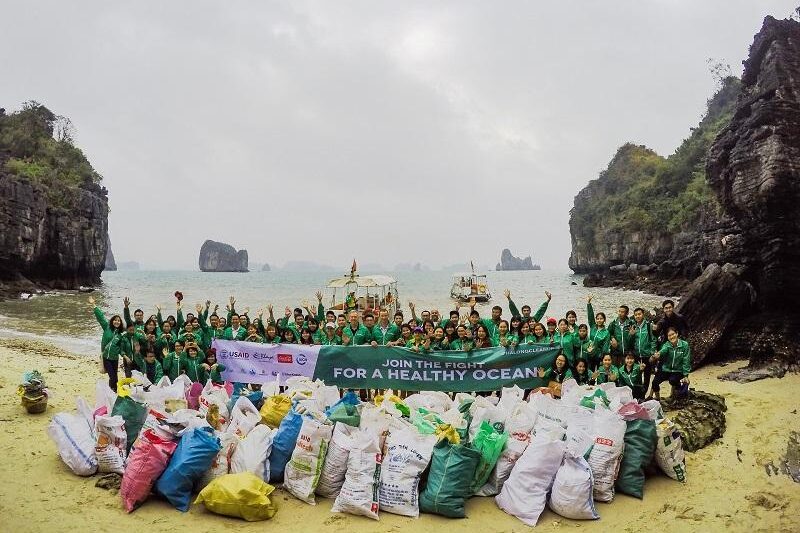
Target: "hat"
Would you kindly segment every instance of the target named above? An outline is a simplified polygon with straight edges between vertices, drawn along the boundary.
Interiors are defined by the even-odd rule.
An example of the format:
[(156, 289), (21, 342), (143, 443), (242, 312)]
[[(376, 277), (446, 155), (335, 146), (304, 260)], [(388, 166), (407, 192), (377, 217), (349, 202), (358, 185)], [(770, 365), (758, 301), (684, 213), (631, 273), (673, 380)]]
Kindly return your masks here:
[(553, 325), (557, 324), (557, 320), (555, 318), (551, 317), (549, 317), (546, 322), (547, 324), (548, 325), (553, 324)]
[(424, 332), (424, 329), (421, 327), (418, 326), (413, 329), (414, 334), (415, 333), (420, 333)]
[(336, 324), (333, 322), (327, 322), (325, 327), (328, 328), (336, 328)]

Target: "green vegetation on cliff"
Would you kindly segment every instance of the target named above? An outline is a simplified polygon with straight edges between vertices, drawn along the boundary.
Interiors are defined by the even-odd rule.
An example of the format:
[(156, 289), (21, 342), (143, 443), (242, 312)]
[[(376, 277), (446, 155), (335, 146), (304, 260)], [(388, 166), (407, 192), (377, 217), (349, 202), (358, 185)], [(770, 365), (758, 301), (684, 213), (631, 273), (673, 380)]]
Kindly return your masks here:
[(69, 119), (56, 115), (39, 103), (31, 101), (25, 103), (19, 111), (9, 114), (0, 111), (0, 172), (10, 175), (20, 177), (43, 186), (48, 199), (52, 205), (65, 207), (71, 205), (72, 193), (76, 187), (86, 183), (99, 183), (103, 177), (95, 171), (81, 150), (73, 144), (72, 133), (72, 126)]
[[(706, 180), (705, 165), (707, 151), (719, 132), (730, 122), (741, 83), (738, 78), (730, 76), (721, 80), (721, 87), (709, 101), (707, 111), (700, 123), (682, 143), (673, 154), (665, 158), (646, 147), (628, 143), (619, 148), (606, 169), (577, 196), (572, 214), (571, 227), (582, 247), (592, 248), (596, 242), (595, 233), (600, 226), (606, 232), (660, 231), (674, 233), (690, 229), (700, 221), (704, 213), (718, 212), (719, 206)], [(581, 250), (587, 256), (594, 250)]]

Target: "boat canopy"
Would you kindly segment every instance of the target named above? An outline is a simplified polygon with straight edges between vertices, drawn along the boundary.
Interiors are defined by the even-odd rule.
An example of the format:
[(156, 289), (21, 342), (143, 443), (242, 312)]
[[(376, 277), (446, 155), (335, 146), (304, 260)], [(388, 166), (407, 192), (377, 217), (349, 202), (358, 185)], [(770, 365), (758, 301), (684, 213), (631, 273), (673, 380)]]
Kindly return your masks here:
[(388, 286), (397, 282), (395, 279), (386, 275), (372, 275), (362, 276), (356, 275), (354, 276), (346, 276), (330, 280), (327, 286), (329, 288), (342, 288), (355, 283), (357, 287), (377, 287)]

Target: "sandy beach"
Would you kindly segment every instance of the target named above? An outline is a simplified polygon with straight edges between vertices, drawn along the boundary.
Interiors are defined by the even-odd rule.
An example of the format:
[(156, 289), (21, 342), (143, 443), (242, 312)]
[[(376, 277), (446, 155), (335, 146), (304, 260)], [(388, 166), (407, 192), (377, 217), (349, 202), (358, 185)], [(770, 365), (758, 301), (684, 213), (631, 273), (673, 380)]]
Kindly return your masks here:
[[(75, 409), (75, 397), (79, 395), (94, 403), (94, 385), (99, 376), (96, 361), (65, 352), (50, 344), (28, 340), (0, 338), (0, 419), (3, 423), (0, 444), (6, 459), (0, 463), (0, 530), (12, 532), (95, 531), (174, 531), (185, 527), (197, 532), (226, 530), (249, 531), (263, 530), (348, 532), (397, 531), (423, 532), (439, 527), (465, 527), (472, 531), (525, 531), (531, 529), (497, 508), (493, 498), (472, 498), (467, 505), (467, 519), (459, 521), (426, 514), (415, 520), (382, 512), (379, 523), (366, 518), (330, 513), (331, 500), (320, 499), (316, 507), (302, 503), (280, 489), (274, 493), (278, 512), (270, 523), (250, 523), (209, 513), (200, 504), (184, 514), (154, 497), (131, 515), (124, 512), (118, 495), (94, 486), (97, 477), (83, 478), (73, 475), (57, 456), (55, 446), (44, 431), (55, 412)], [(648, 477), (643, 501), (619, 494), (611, 504), (597, 504), (601, 520), (581, 522), (565, 519), (546, 509), (537, 528), (542, 530), (625, 531), (796, 531), (800, 529), (800, 486), (780, 471), (790, 432), (798, 429), (797, 392), (800, 388), (800, 374), (746, 384), (719, 381), (716, 376), (746, 363), (741, 362), (725, 367), (705, 367), (692, 374), (692, 387), (725, 396), (728, 407), (726, 436), (696, 453), (687, 454), (688, 481), (684, 485), (665, 476)], [(52, 394), (46, 414), (28, 415), (21, 406), (16, 391), (22, 372), (36, 368), (45, 375)]]

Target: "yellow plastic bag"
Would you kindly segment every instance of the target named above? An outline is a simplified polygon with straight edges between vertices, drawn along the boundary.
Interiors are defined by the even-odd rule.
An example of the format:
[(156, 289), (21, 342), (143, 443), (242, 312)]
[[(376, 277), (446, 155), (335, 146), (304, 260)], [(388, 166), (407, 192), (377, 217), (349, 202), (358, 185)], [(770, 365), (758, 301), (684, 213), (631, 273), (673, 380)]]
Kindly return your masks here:
[(139, 383), (136, 379), (132, 378), (123, 378), (118, 380), (117, 387), (117, 395), (120, 397), (126, 397), (130, 396), (131, 389), (131, 385)]
[(241, 518), (248, 521), (254, 521), (265, 520), (273, 517), (276, 510), (269, 497), (274, 490), (273, 486), (268, 484), (250, 472), (232, 474), (226, 474), (216, 478), (200, 491), (194, 503), (203, 503), (209, 511), (223, 515)]
[(272, 429), (276, 429), (289, 411), (292, 404), (290, 399), (284, 394), (269, 397), (265, 401), (260, 411), (261, 417), (261, 423), (266, 425)]
[(440, 424), (435, 431), (438, 441), (447, 440), (454, 445), (460, 443), (460, 435), (452, 425), (448, 424)]

